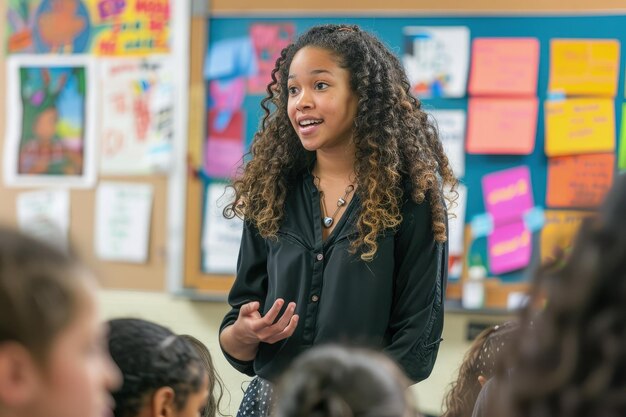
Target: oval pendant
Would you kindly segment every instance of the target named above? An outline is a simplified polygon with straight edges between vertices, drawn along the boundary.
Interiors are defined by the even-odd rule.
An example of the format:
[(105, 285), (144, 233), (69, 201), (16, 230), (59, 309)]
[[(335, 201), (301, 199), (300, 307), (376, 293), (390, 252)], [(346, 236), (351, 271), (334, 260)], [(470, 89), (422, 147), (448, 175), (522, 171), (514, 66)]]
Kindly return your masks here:
[(329, 217), (324, 217), (323, 221), (323, 225), (327, 228), (331, 227), (333, 223), (333, 218)]

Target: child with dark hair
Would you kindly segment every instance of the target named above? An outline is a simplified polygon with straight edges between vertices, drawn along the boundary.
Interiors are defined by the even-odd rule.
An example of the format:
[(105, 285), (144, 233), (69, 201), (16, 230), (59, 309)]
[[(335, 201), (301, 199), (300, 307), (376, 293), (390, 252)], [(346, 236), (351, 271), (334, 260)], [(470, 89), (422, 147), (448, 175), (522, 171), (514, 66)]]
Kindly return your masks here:
[[(626, 212), (626, 176), (619, 175), (598, 214), (584, 220), (571, 252), (564, 261), (556, 261), (546, 266), (537, 274), (530, 302), (523, 312), (521, 330), (510, 362), (516, 369), (509, 381), (511, 409), (507, 414), (513, 417), (575, 417), (626, 416), (626, 222), (623, 217)], [(536, 306), (545, 298), (545, 307), (537, 311)]]
[(106, 350), (105, 332), (99, 317), (96, 295), (96, 282), (91, 273), (74, 257), (5, 227), (0, 227), (0, 417), (103, 417), (114, 407), (109, 391), (119, 386), (120, 376)]
[(311, 349), (296, 360), (281, 381), (279, 385), (276, 404), (273, 416), (278, 417), (413, 417), (418, 416), (413, 400), (408, 390), (409, 382), (399, 368), (383, 354), (368, 350), (347, 348), (329, 345)]
[(220, 343), (227, 358), (236, 369), (255, 377), (247, 391), (258, 393), (250, 403), (240, 406), (240, 415), (266, 413), (260, 396), (272, 391), (269, 381), (274, 380), (299, 353), (317, 344), (347, 341), (385, 351), (415, 383), (428, 377), (434, 365), (443, 325), (443, 297), (447, 271), (447, 218), (443, 188), (457, 184), (435, 128), (410, 90), (408, 79), (397, 57), (379, 39), (353, 25), (326, 25), (313, 27), (282, 51), (276, 63), (262, 106), (266, 114), (251, 146), (251, 159), (245, 164), (241, 177), (233, 183), (235, 198), (223, 213), (228, 217), (239, 216), (245, 219), (236, 279), (229, 296), (230, 309), (220, 328)]
[(510, 342), (518, 328), (517, 322), (510, 321), (502, 324), (488, 327), (475, 338), (465, 356), (459, 369), (457, 379), (451, 383), (450, 387), (444, 398), (444, 405), (445, 411), (442, 417), (471, 417), (475, 406), (476, 401), (482, 388), (496, 373), (510, 348)]
[(121, 389), (112, 393), (116, 402), (115, 417), (160, 417), (164, 416), (181, 417), (197, 417), (206, 407), (209, 395), (209, 379), (199, 354), (184, 338), (176, 335), (167, 328), (148, 321), (137, 319), (114, 319), (109, 322), (109, 348), (113, 359), (123, 374), (123, 383)]
[(209, 382), (208, 387), (209, 395), (207, 403), (201, 414), (201, 417), (216, 417), (220, 412), (220, 404), (225, 392), (225, 386), (221, 378), (214, 367), (212, 357), (206, 345), (192, 335), (181, 335), (196, 351), (200, 357), (207, 373)]

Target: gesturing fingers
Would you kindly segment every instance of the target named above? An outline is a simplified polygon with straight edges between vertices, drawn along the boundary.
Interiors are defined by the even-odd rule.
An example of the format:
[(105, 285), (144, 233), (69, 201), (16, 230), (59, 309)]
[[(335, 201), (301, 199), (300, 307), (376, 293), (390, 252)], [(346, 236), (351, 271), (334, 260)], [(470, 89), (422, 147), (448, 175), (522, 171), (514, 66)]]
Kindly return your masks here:
[(298, 323), (299, 317), (298, 315), (293, 315), (290, 319), (288, 325), (281, 331), (265, 340), (266, 343), (272, 344), (289, 337), (292, 335), (296, 328)]

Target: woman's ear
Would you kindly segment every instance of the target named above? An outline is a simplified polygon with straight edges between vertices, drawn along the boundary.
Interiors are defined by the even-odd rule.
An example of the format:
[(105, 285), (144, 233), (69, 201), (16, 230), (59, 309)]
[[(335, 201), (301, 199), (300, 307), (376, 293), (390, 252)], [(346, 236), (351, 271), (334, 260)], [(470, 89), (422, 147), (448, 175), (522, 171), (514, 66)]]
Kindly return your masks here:
[(481, 386), (482, 387), (488, 380), (487, 378), (482, 375), (479, 375), (477, 379)]
[(28, 350), (17, 342), (5, 342), (0, 344), (0, 403), (10, 408), (15, 407), (21, 407), (38, 396), (38, 391), (41, 384), (41, 372), (38, 365)]
[(175, 414), (175, 394), (174, 390), (170, 387), (162, 387), (156, 390), (152, 398), (152, 412), (150, 417), (173, 417)]

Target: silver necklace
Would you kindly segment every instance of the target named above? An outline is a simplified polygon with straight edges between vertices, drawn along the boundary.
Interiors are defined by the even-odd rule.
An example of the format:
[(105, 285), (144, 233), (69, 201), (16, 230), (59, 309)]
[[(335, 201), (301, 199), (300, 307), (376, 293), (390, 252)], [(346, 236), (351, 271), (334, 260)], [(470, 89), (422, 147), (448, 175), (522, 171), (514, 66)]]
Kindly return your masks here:
[(317, 189), (320, 195), (320, 200), (324, 217), (323, 218), (322, 223), (325, 228), (329, 228), (334, 224), (335, 217), (341, 208), (346, 205), (347, 199), (349, 195), (353, 192), (355, 188), (353, 184), (348, 185), (345, 190), (344, 195), (338, 199), (337, 203), (337, 207), (331, 216), (328, 216), (324, 199), (324, 192), (320, 188), (320, 178), (314, 175), (315, 183)]

